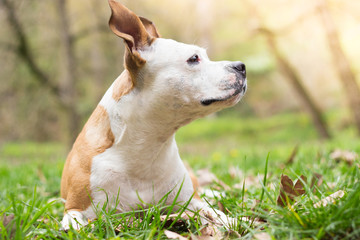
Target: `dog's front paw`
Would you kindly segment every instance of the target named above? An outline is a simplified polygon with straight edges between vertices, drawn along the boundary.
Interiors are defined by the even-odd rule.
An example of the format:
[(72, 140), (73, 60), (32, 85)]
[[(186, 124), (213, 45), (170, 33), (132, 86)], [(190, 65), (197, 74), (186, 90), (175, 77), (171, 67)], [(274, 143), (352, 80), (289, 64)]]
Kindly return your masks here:
[(200, 215), (202, 218), (202, 223), (205, 224), (210, 223), (218, 227), (223, 227), (226, 229), (230, 229), (237, 225), (238, 224), (237, 219), (230, 217), (226, 215), (222, 212), (218, 210), (209, 208), (205, 208), (200, 211)]
[(60, 230), (64, 230), (65, 231), (69, 230), (72, 225), (72, 228), (78, 230), (83, 226), (86, 226), (88, 223), (87, 219), (84, 217), (82, 213), (78, 211), (73, 211), (71, 210), (66, 212), (61, 222), (61, 226)]

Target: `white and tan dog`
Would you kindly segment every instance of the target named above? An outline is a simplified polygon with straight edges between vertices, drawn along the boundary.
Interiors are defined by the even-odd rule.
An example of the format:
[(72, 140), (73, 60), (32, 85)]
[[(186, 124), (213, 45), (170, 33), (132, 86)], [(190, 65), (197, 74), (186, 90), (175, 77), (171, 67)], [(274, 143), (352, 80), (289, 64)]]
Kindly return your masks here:
[[(112, 13), (109, 23), (111, 30), (125, 41), (126, 48), (125, 57), (125, 69), (109, 88), (79, 135), (67, 159), (63, 172), (61, 183), (61, 195), (65, 201), (65, 214), (61, 224), (63, 229), (69, 229), (71, 225), (77, 229), (95, 217), (94, 206), (102, 206), (106, 201), (109, 206), (116, 208), (121, 212), (130, 211), (145, 203), (155, 204), (172, 189), (166, 204), (171, 204), (182, 183), (177, 201), (186, 202), (194, 195), (194, 188), (190, 177), (180, 158), (174, 136), (177, 129), (196, 119), (237, 103), (246, 92), (246, 80), (245, 65), (240, 62), (216, 62), (210, 61), (204, 49), (160, 37), (153, 23), (147, 19), (139, 17), (118, 2), (109, 0)], [(226, 222), (226, 216), (220, 212), (215, 212), (197, 197), (193, 197), (188, 207), (193, 210), (204, 209), (213, 213), (215, 218), (219, 217)]]

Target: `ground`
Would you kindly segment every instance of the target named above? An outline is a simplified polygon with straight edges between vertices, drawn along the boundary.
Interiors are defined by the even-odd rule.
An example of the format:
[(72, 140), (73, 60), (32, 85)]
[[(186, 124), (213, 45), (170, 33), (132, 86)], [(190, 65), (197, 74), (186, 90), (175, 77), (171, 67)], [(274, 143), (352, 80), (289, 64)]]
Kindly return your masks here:
[(4, 143), (0, 146), (0, 235), (3, 239), (49, 239), (53, 238), (68, 239), (94, 239), (103, 238), (152, 239), (181, 238), (176, 233), (188, 239), (213, 239), (220, 236), (224, 238), (263, 239), (360, 239), (360, 182), (359, 160), (360, 146), (360, 139), (356, 137), (355, 130), (337, 119), (335, 114), (327, 114), (334, 138), (326, 141), (317, 140), (316, 132), (307, 116), (296, 113), (288, 113), (264, 119), (224, 116), (201, 119), (181, 129), (176, 136), (182, 157), (199, 177), (202, 184), (202, 197), (207, 199), (214, 207), (239, 220), (239, 224), (231, 227), (231, 231), (223, 229), (216, 233), (208, 231), (208, 226), (201, 225), (196, 214), (185, 220), (180, 215), (170, 218), (164, 215), (164, 208), (156, 204), (149, 210), (144, 210), (139, 213), (114, 214), (99, 207), (98, 219), (79, 231), (71, 230), (66, 233), (59, 230), (59, 222), (62, 217), (63, 206), (59, 196), (61, 172), (67, 152), (67, 147), (59, 143), (16, 142)]

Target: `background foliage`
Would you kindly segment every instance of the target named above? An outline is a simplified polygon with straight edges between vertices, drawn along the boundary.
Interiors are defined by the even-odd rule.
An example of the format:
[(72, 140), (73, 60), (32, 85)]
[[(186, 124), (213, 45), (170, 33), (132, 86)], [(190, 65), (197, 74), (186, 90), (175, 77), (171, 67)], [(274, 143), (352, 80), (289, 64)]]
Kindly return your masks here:
[[(56, 141), (70, 142), (76, 135), (106, 90), (122, 70), (123, 44), (107, 27), (110, 11), (106, 0), (48, 1), (0, 0), (0, 11), (0, 79), (1, 83), (0, 94), (0, 142), (17, 140)], [(223, 1), (203, 0), (194, 2), (189, 0), (177, 1), (154, 0), (148, 1), (121, 1), (135, 12), (154, 21), (163, 37), (200, 45), (208, 49), (208, 53), (213, 60), (240, 60), (246, 63), (248, 71), (249, 90), (244, 100), (234, 108), (221, 112), (239, 117), (254, 116), (264, 118), (274, 114), (296, 111), (305, 111), (304, 106), (296, 91), (279, 67), (265, 35), (258, 30), (265, 27), (273, 33), (272, 38), (276, 41), (278, 50), (284, 58), (298, 74), (303, 85), (321, 111), (336, 119), (329, 124), (330, 132), (335, 136), (339, 130), (348, 128), (354, 121), (347, 103), (347, 94), (340, 81), (336, 66), (341, 63), (334, 59), (327, 43), (327, 36), (318, 10), (323, 1), (295, 1), (227, 0)], [(359, 23), (360, 2), (354, 1), (327, 0), (326, 5), (336, 26), (342, 49), (351, 65), (352, 74), (359, 79), (360, 66), (357, 60), (360, 55), (360, 30)], [(21, 41), (16, 29), (9, 20), (9, 8), (4, 7), (10, 2), (12, 12), (16, 17), (23, 31), (32, 59), (46, 78), (47, 82), (42, 82), (22, 56)], [(55, 86), (58, 91), (52, 91), (51, 86)]]

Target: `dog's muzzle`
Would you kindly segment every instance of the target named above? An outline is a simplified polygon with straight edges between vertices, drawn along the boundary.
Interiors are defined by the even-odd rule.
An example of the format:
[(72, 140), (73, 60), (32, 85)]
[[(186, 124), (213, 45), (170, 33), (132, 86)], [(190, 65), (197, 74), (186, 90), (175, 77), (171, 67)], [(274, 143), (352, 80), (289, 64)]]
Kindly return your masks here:
[(247, 88), (246, 77), (246, 68), (245, 64), (239, 61), (238, 62), (234, 62), (227, 66), (228, 70), (235, 73), (237, 81), (233, 84), (229, 85), (226, 89), (231, 90), (229, 89), (234, 89), (235, 91), (234, 93), (225, 97), (206, 99), (201, 101), (201, 105), (207, 106), (211, 104), (216, 102), (225, 101), (241, 93), (245, 94)]

